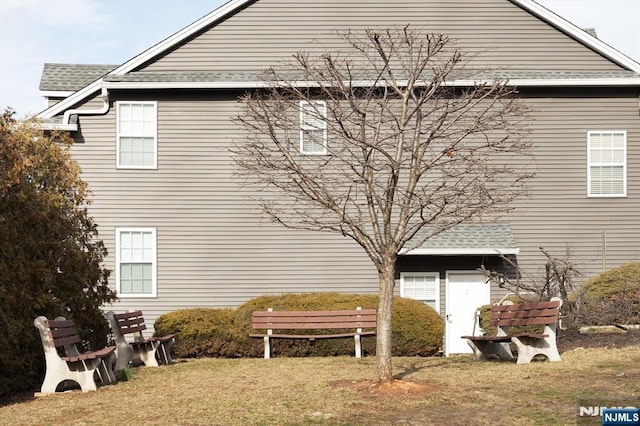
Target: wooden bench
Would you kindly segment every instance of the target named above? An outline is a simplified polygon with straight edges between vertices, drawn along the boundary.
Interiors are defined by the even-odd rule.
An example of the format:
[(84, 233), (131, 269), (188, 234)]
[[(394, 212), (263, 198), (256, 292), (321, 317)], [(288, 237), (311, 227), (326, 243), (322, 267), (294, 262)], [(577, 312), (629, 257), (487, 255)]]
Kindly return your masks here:
[[(274, 311), (270, 308), (266, 311), (254, 311), (252, 317), (252, 328), (259, 330), (266, 330), (266, 334), (249, 334), (254, 338), (260, 337), (264, 339), (264, 358), (268, 359), (271, 355), (271, 349), (270, 340), (275, 338), (294, 339), (307, 339), (311, 341), (318, 339), (353, 337), (355, 342), (355, 355), (358, 359), (362, 356), (361, 341), (361, 336), (375, 335), (376, 319), (376, 309), (358, 309), (350, 310), (318, 311)], [(346, 330), (353, 329), (353, 331), (330, 334), (274, 334), (272, 330), (340, 330)], [(363, 329), (373, 329), (364, 332)]]
[(80, 353), (76, 345), (81, 342), (80, 338), (73, 320), (67, 320), (63, 317), (59, 317), (54, 320), (49, 320), (42, 315), (34, 319), (34, 324), (39, 331), (44, 351), (46, 363), (46, 373), (41, 389), (41, 393), (55, 393), (58, 385), (62, 382), (68, 380), (75, 381), (81, 388), (82, 392), (93, 391), (97, 389), (94, 374), (102, 384), (108, 384), (116, 382), (112, 367), (115, 360), (115, 345), (94, 351)]
[[(147, 366), (156, 367), (162, 364), (170, 364), (172, 360), (170, 353), (171, 347), (175, 341), (175, 334), (172, 334), (160, 337), (153, 337), (145, 338), (142, 333), (146, 328), (144, 318), (141, 311), (136, 311), (117, 314), (110, 310), (106, 315), (112, 329), (117, 348), (117, 360), (115, 368), (116, 371), (123, 370), (132, 360), (137, 359), (141, 361)], [(128, 340), (127, 335), (133, 335)]]
[[(509, 343), (514, 343), (517, 348), (517, 364), (529, 363), (537, 355), (545, 355), (549, 361), (561, 361), (556, 342), (556, 329), (559, 317), (560, 299), (555, 298), (547, 302), (496, 305), (492, 306), (490, 325), (498, 327), (496, 336), (461, 336), (468, 340), (468, 344), (472, 347), (474, 360), (486, 360), (492, 357), (497, 356), (506, 360), (513, 360), (514, 357)], [(543, 332), (527, 331), (519, 332), (510, 334), (508, 329), (513, 326), (544, 326)]]

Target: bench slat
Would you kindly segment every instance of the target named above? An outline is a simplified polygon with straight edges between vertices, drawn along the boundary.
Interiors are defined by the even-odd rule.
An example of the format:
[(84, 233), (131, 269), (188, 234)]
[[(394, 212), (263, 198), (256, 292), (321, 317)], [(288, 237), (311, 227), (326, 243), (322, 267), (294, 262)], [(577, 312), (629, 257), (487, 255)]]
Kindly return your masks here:
[(72, 320), (48, 320), (47, 323), (55, 348), (69, 345), (73, 345), (81, 342), (75, 324)]
[(301, 314), (282, 316), (254, 316), (253, 320), (268, 320), (276, 322), (319, 322), (353, 320), (358, 320), (362, 319), (369, 320), (375, 320), (376, 316), (375, 313), (371, 314), (355, 315), (335, 315), (326, 313), (323, 315), (310, 316), (308, 317)]
[(292, 329), (290, 330), (328, 329), (376, 328), (376, 309), (365, 309), (363, 310), (310, 311), (255, 311), (252, 315), (253, 321), (251, 326), (255, 329)]
[(110, 346), (96, 351), (86, 352), (81, 354), (77, 356), (65, 356), (60, 358), (68, 362), (76, 362), (80, 361), (93, 359), (104, 358), (111, 354), (111, 353), (115, 351), (116, 347), (114, 346)]
[(138, 311), (134, 311), (117, 314), (114, 314), (114, 317), (119, 320), (124, 319), (129, 319), (134, 317), (138, 317), (143, 318), (143, 315), (141, 310), (136, 310)]
[(355, 322), (351, 321), (349, 322), (325, 322), (303, 323), (292, 323), (288, 322), (284, 323), (262, 322), (254, 322), (252, 326), (255, 329), (332, 329), (368, 328), (376, 328), (376, 323), (372, 321), (361, 321)]
[(308, 335), (284, 334), (250, 334), (250, 337), (263, 337), (278, 338), (301, 339), (307, 339), (311, 340), (329, 338), (339, 338), (354, 337), (354, 335), (366, 336), (375, 335), (375, 331), (365, 331), (360, 333), (348, 333), (334, 334), (324, 335), (320, 334)]
[(511, 305), (501, 305), (493, 306), (489, 325), (502, 327), (515, 326), (549, 325), (555, 324), (558, 320), (560, 302), (556, 301), (547, 302), (529, 303)]
[(376, 315), (376, 309), (367, 309), (357, 310), (353, 310), (309, 311), (253, 311), (253, 317), (276, 317), (301, 316), (305, 317), (322, 316), (337, 316), (344, 315), (348, 316), (359, 315)]

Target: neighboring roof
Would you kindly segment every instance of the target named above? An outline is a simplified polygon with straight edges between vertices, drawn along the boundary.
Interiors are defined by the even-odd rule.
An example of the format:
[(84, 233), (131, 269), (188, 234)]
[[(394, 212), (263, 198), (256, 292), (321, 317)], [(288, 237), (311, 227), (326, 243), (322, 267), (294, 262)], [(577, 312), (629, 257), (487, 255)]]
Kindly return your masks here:
[(77, 91), (116, 68), (119, 65), (72, 64), (46, 63), (45, 62), (39, 88), (42, 91)]
[[(632, 72), (630, 82), (616, 82), (621, 77), (597, 77), (601, 85), (603, 80), (611, 80), (611, 84), (640, 84), (640, 63), (636, 62), (567, 21), (532, 0), (509, 0), (509, 1), (534, 15), (598, 53), (624, 68)], [(230, 0), (219, 8), (138, 55), (109, 72), (104, 82), (113, 82), (114, 76), (123, 76), (150, 61), (208, 27), (223, 21), (256, 0)], [(103, 80), (99, 78), (83, 88), (39, 114), (40, 118), (47, 119), (59, 114), (90, 96), (103, 87)], [(562, 85), (568, 80), (543, 77), (555, 84)], [(574, 85), (581, 79), (577, 78), (572, 80)], [(522, 83), (526, 83), (532, 79), (523, 79)], [(225, 85), (219, 86), (212, 85), (208, 87), (225, 87)], [(180, 78), (186, 78), (183, 74)], [(621, 79), (627, 79), (626, 75)], [(179, 77), (174, 75), (173, 79)], [(534, 78), (534, 85), (537, 85)]]
[[(431, 237), (419, 247), (402, 253), (408, 255), (499, 255), (518, 254), (519, 250), (513, 237), (510, 225), (506, 224), (460, 224), (453, 228)], [(420, 239), (432, 232), (433, 228), (425, 227), (413, 238)]]

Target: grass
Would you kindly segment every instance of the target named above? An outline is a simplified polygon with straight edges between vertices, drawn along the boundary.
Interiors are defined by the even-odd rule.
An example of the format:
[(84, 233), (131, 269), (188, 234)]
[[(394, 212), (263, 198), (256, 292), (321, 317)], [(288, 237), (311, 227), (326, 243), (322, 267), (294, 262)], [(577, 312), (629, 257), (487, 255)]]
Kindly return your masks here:
[(0, 407), (0, 425), (97, 425), (104, 424), (187, 425), (340, 425), (402, 424), (413, 425), (434, 424), (473, 425), (494, 424), (575, 424), (579, 397), (631, 397), (640, 399), (640, 346), (617, 349), (584, 349), (565, 352), (561, 363), (537, 362), (527, 365), (499, 362), (475, 363), (467, 356), (444, 358), (394, 358), (394, 370), (400, 381), (397, 386), (376, 387), (372, 385), (375, 357), (359, 359), (348, 357), (321, 358), (225, 359), (196, 359), (158, 368), (135, 368), (129, 380), (88, 393), (76, 391), (40, 397)]

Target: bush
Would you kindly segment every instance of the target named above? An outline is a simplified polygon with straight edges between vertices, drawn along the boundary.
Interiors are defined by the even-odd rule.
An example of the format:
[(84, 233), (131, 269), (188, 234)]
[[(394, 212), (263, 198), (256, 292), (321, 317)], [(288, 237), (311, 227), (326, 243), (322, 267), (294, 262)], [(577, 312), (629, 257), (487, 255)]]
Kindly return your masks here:
[(592, 325), (627, 324), (640, 323), (640, 262), (626, 264), (600, 274), (585, 282), (581, 287), (577, 296), (577, 304), (580, 316), (585, 324)]
[(71, 159), (72, 139), (64, 132), (44, 132), (36, 121), (16, 121), (11, 110), (0, 113), (0, 345), (0, 396), (39, 387), (45, 374), (45, 359), (39, 334), (32, 321), (41, 314), (52, 320), (61, 315), (76, 322), (85, 349), (98, 349), (107, 343), (110, 328), (99, 307), (115, 300), (116, 295), (108, 286), (109, 271), (102, 264), (107, 252), (102, 242), (98, 238), (97, 226), (86, 210), (87, 185), (81, 179), (79, 166)]
[[(247, 302), (234, 311), (230, 309), (194, 309), (178, 311), (161, 316), (156, 322), (156, 333), (160, 335), (177, 332), (179, 334), (174, 345), (175, 355), (179, 357), (217, 356), (226, 357), (261, 357), (263, 353), (263, 340), (248, 337), (249, 333), (256, 332), (251, 327), (252, 311), (270, 308), (277, 310), (333, 310), (377, 307), (378, 299), (377, 295), (356, 295), (336, 293), (312, 293), (310, 294), (289, 294), (278, 296), (262, 296)], [(394, 302), (392, 328), (393, 356), (428, 356), (437, 353), (441, 346), (444, 329), (444, 325), (438, 313), (428, 306), (416, 300), (396, 298)], [(277, 339), (272, 340), (272, 350), (278, 356), (320, 356), (353, 355), (354, 351), (353, 339), (347, 338), (338, 339), (321, 339), (311, 342), (307, 340)], [(375, 336), (364, 336), (362, 340), (363, 351), (366, 355), (375, 353)], [(326, 334), (337, 332), (326, 330)]]
[(233, 321), (235, 313), (234, 309), (215, 309), (198, 308), (181, 310), (162, 315), (155, 321), (155, 335), (160, 336), (172, 333), (179, 333), (172, 348), (174, 355), (181, 358), (206, 357), (227, 357), (231, 358), (245, 356), (249, 340), (245, 333), (236, 329)]

